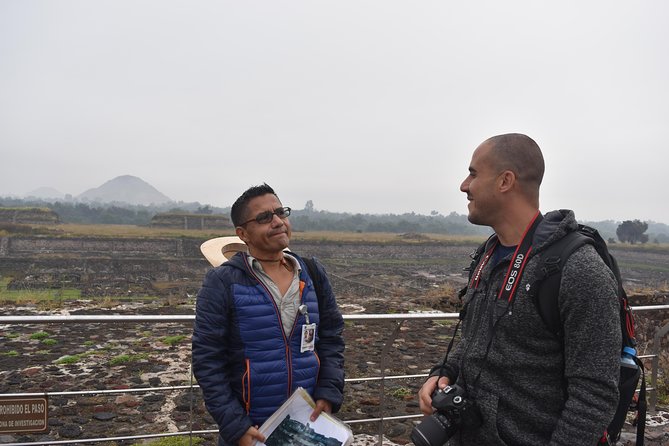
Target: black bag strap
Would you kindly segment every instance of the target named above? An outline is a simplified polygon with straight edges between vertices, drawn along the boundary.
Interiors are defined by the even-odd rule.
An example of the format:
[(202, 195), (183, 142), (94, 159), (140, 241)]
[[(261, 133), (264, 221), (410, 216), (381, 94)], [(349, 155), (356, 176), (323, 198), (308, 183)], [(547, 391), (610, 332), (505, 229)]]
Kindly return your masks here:
[[(542, 319), (549, 329), (559, 337), (563, 336), (562, 324), (560, 318), (558, 299), (562, 271), (567, 260), (576, 250), (587, 244), (593, 245), (604, 262), (614, 275), (617, 283), (620, 309), (622, 340), (622, 345), (635, 347), (636, 343), (635, 339), (633, 315), (628, 303), (627, 295), (622, 285), (621, 274), (616, 260), (608, 251), (606, 244), (596, 229), (580, 224), (578, 230), (571, 232), (547, 248), (542, 254), (538, 264), (534, 280), (530, 285), (530, 294)], [(639, 358), (633, 357), (640, 371), (641, 384), (636, 407), (637, 414), (636, 441), (637, 446), (643, 446), (647, 408), (645, 372), (643, 363)], [(614, 436), (613, 440), (617, 441), (629, 406), (627, 402), (619, 415), (620, 420), (614, 420), (617, 427), (608, 426), (614, 430), (605, 436), (606, 441), (610, 444), (611, 438), (609, 434)], [(632, 384), (635, 388), (639, 378), (638, 373)]]
[(316, 261), (313, 257), (311, 258), (301, 258), (307, 267), (308, 273), (312, 280), (317, 297), (319, 312), (324, 306), (324, 299), (322, 287), (322, 281), (321, 276), (318, 269), (316, 265)]
[(639, 392), (637, 406), (638, 415), (637, 416), (637, 422), (636, 446), (644, 446), (644, 440), (647, 410), (646, 391), (645, 370), (642, 362), (638, 357), (634, 357), (634, 359), (641, 371), (641, 386)]
[(458, 293), (458, 297), (461, 299), (466, 293), (470, 285), (471, 285), (472, 277), (486, 250), (486, 248), (496, 236), (496, 234), (492, 234), (487, 240), (478, 246), (476, 250), (472, 251), (469, 256), (472, 260), (469, 266), (462, 270), (468, 272), (468, 276), (467, 283)]
[(576, 250), (586, 244), (594, 244), (593, 239), (577, 231), (572, 231), (551, 245), (541, 253), (534, 279), (530, 286), (530, 294), (541, 318), (552, 333), (562, 338), (563, 333), (558, 301), (562, 271), (567, 260)]

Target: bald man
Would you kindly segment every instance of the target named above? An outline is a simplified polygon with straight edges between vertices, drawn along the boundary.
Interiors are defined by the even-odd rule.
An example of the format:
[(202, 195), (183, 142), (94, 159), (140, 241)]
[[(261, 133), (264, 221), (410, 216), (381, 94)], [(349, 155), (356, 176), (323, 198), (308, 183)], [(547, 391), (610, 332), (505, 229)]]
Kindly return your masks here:
[(494, 232), (474, 270), (463, 301), (463, 315), (461, 340), (442, 363), (434, 367), (419, 393), (420, 408), (427, 415), (433, 413), (432, 396), (435, 390), (453, 384), (464, 390), (466, 399), (473, 402), (473, 414), (461, 421), (448, 445), (596, 445), (613, 417), (617, 404), (621, 338), (616, 280), (592, 246), (583, 246), (571, 255), (564, 266), (558, 299), (563, 336), (555, 335), (543, 321), (528, 290), (541, 255), (548, 246), (576, 229), (578, 225), (573, 212), (568, 210), (553, 211), (543, 215), (539, 210), (539, 192), (544, 172), (544, 160), (539, 146), (530, 137), (520, 134), (506, 134), (490, 138), (477, 147), (473, 153), (467, 176), (460, 188), (468, 200), (468, 220), (474, 224), (489, 226)]

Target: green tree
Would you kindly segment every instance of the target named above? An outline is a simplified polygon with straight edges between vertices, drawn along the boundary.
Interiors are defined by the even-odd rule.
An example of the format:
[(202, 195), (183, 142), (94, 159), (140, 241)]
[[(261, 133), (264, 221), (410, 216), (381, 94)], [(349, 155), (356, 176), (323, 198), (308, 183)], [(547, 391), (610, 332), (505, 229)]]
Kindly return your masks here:
[(643, 233), (648, 229), (648, 224), (637, 219), (632, 221), (631, 220), (623, 221), (616, 230), (617, 237), (622, 242), (629, 242), (630, 244), (641, 243), (646, 243), (649, 239), (648, 235)]

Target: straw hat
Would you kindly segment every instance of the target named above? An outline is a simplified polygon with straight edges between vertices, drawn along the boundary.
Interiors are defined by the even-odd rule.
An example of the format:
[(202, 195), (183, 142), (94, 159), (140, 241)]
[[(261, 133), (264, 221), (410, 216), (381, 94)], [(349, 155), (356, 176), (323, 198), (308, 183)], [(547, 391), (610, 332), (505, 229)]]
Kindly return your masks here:
[(206, 241), (199, 247), (202, 253), (212, 266), (217, 267), (234, 256), (239, 251), (248, 252), (248, 247), (238, 236), (228, 236), (215, 238)]

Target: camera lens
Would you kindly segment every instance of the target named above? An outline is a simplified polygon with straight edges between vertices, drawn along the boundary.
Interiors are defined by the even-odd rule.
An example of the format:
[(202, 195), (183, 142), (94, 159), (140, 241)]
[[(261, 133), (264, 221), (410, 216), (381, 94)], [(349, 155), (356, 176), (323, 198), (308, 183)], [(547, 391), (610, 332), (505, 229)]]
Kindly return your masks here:
[(455, 432), (457, 427), (444, 415), (437, 412), (423, 419), (424, 420), (413, 429), (410, 437), (415, 446), (441, 446), (445, 444)]

